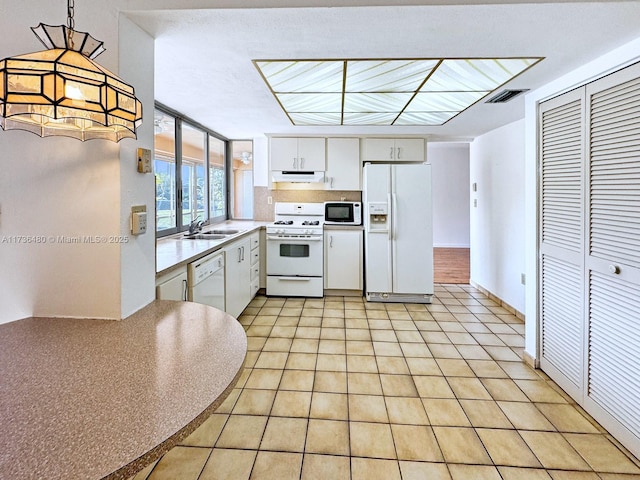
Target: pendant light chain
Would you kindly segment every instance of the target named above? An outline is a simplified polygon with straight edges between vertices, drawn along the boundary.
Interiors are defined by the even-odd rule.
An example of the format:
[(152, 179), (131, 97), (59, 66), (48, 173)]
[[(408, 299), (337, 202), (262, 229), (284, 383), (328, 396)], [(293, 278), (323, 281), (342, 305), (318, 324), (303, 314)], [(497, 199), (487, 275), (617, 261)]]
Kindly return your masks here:
[(67, 0), (67, 17), (68, 37), (68, 41), (69, 45), (73, 50), (73, 35), (75, 27), (74, 15), (75, 5), (75, 0)]

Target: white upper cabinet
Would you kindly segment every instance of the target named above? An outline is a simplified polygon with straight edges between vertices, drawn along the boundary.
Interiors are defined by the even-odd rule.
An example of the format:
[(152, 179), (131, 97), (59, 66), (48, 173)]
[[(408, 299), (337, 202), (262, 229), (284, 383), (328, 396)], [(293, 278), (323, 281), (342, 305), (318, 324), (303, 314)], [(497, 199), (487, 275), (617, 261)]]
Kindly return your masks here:
[(361, 170), (359, 138), (327, 138), (327, 172), (325, 176), (325, 189), (330, 190), (358, 191), (361, 190)]
[(425, 140), (421, 138), (363, 138), (362, 161), (388, 161), (411, 162), (425, 162)]
[(271, 150), (270, 154), (271, 162), (271, 170), (278, 171), (325, 171), (325, 161), (326, 155), (325, 138), (309, 137), (304, 138), (284, 137), (279, 137), (275, 138), (271, 138)]

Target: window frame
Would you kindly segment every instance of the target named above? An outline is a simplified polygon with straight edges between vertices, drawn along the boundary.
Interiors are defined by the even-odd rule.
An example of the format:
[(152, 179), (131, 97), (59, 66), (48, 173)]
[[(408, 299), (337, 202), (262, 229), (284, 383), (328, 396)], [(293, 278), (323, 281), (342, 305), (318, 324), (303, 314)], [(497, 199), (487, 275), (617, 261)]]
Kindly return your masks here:
[[(229, 160), (230, 140), (184, 115), (156, 101), (154, 109), (173, 118), (175, 125), (174, 139), (175, 145), (175, 197), (176, 226), (158, 231), (156, 226), (156, 238), (165, 237), (189, 230), (189, 224), (183, 224), (183, 207), (182, 170), (183, 164), (182, 133), (184, 124), (203, 132), (205, 138), (204, 147), (205, 187), (204, 197), (206, 218), (200, 219), (206, 224), (214, 224), (223, 222), (229, 219), (229, 184), (230, 178), (229, 171), (230, 165)], [(224, 216), (211, 217), (210, 193), (211, 189), (210, 180), (210, 141), (211, 137), (224, 143), (223, 151), (225, 156), (223, 164), (224, 174), (224, 188), (223, 197), (225, 202), (224, 209)], [(157, 219), (157, 201), (154, 205), (154, 218)], [(155, 144), (154, 146), (154, 177), (155, 175)]]

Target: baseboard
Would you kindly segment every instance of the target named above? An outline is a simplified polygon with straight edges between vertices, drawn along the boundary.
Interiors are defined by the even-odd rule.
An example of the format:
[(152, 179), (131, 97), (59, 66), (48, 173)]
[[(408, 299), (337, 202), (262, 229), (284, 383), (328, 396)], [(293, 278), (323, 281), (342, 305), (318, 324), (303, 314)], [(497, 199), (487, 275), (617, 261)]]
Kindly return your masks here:
[(523, 362), (532, 368), (535, 369), (539, 368), (539, 363), (537, 359), (527, 352), (525, 350), (522, 355), (522, 358)]
[(356, 297), (363, 297), (363, 293), (362, 290), (353, 290), (333, 289), (324, 289), (324, 296), (333, 296)]
[(470, 280), (469, 284), (480, 291), (492, 300), (524, 322), (525, 320), (525, 315), (506, 302), (502, 300), (502, 299), (483, 287)]
[[(517, 310), (513, 307), (483, 287), (479, 285), (472, 281), (469, 281), (470, 285), (479, 290), (488, 297), (492, 300), (524, 322), (525, 320), (525, 315)], [(534, 369), (539, 369), (539, 362), (537, 358), (536, 358), (526, 351), (523, 351), (522, 356), (522, 361), (529, 366)]]

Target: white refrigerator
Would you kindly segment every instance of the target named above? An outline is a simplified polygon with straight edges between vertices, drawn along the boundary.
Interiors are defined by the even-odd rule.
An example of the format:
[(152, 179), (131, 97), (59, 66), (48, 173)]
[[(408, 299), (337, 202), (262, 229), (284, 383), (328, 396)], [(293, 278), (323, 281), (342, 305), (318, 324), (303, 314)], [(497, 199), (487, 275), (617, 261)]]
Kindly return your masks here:
[(363, 197), (365, 236), (365, 291), (367, 301), (390, 302), (431, 303), (433, 292), (433, 253), (431, 175), (431, 164), (369, 164), (364, 165)]

